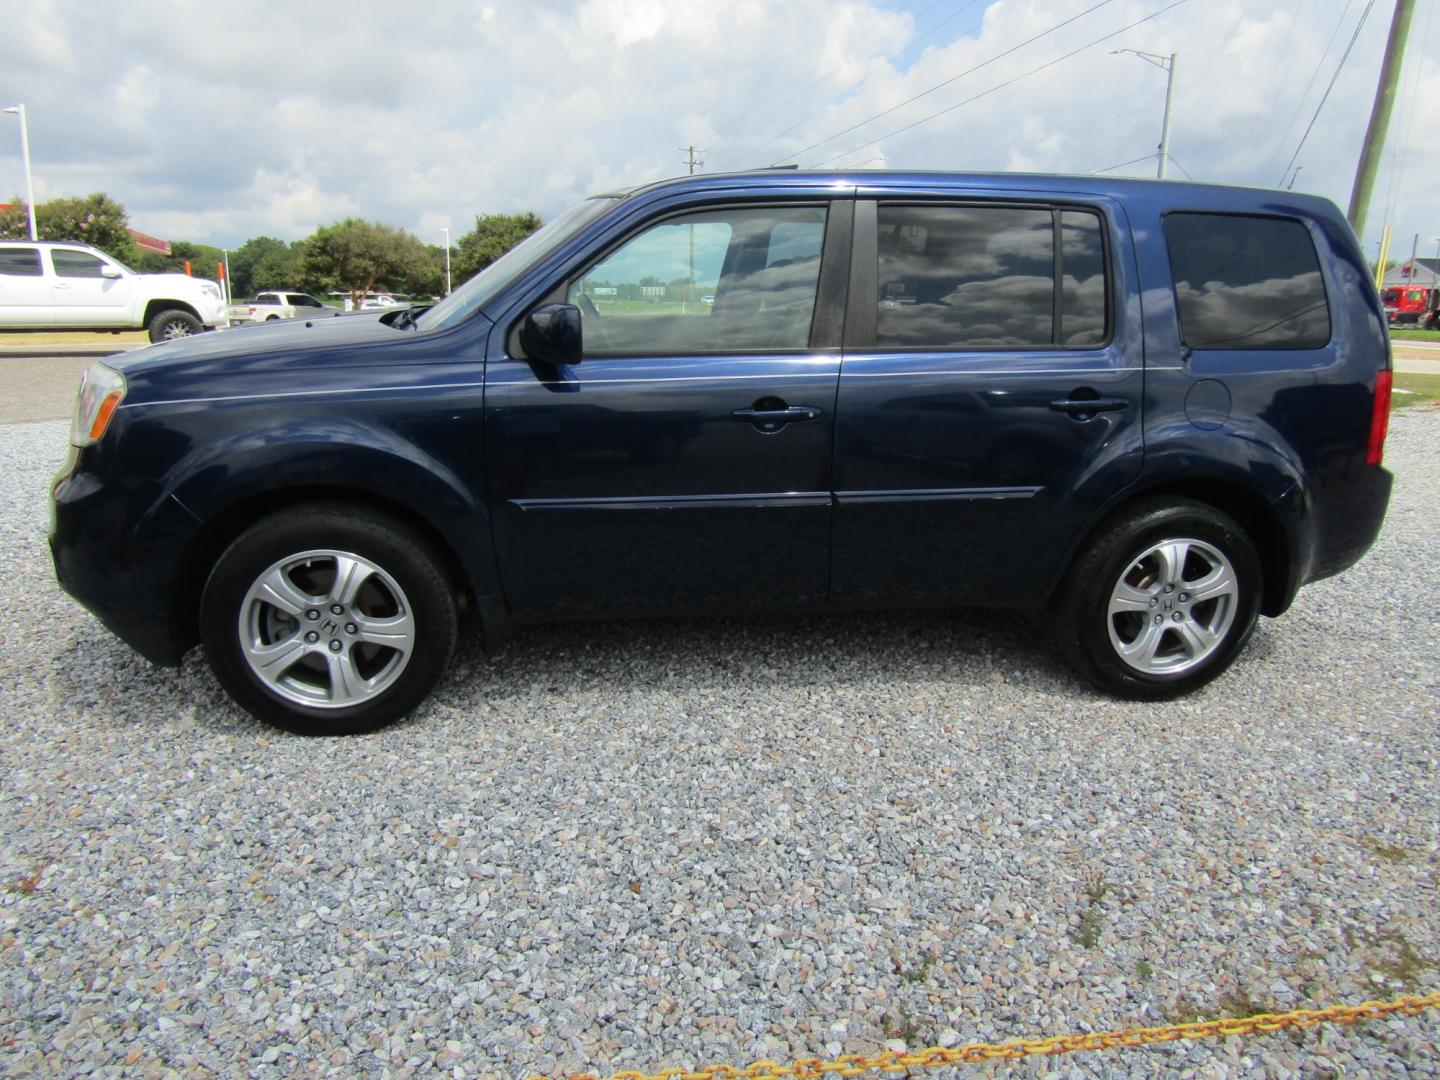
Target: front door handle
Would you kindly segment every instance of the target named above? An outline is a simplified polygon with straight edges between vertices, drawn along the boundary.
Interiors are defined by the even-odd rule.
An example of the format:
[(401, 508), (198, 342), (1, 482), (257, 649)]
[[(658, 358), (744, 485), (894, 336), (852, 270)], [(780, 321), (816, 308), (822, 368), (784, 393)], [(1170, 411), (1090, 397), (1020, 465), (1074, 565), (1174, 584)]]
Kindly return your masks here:
[(1113, 397), (1096, 397), (1092, 398), (1065, 398), (1050, 402), (1050, 409), (1065, 412), (1079, 419), (1088, 419), (1101, 412), (1124, 410), (1131, 404), (1128, 399)]
[(753, 407), (734, 410), (731, 414), (733, 419), (751, 424), (757, 432), (768, 435), (781, 432), (787, 424), (810, 422), (820, 419), (822, 412), (820, 408), (805, 406), (790, 406), (779, 397), (764, 397), (754, 402)]
[(732, 412), (732, 418), (750, 423), (771, 422), (786, 423), (815, 421), (821, 417), (820, 408), (801, 406), (786, 406), (774, 408), (753, 408), (737, 409)]

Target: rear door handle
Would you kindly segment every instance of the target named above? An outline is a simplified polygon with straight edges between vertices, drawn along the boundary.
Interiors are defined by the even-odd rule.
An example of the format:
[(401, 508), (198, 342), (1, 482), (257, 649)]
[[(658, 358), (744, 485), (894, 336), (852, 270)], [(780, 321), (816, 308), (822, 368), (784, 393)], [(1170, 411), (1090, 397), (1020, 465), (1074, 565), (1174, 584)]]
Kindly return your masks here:
[(1050, 402), (1050, 409), (1065, 412), (1078, 418), (1091, 416), (1101, 412), (1124, 410), (1131, 404), (1128, 399), (1113, 397), (1098, 397), (1086, 399), (1065, 398)]

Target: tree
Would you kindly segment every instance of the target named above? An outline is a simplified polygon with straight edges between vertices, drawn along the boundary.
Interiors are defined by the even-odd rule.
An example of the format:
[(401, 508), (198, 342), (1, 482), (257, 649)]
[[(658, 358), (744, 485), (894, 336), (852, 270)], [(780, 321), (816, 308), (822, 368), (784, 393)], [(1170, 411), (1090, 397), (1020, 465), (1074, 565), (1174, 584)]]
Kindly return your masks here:
[[(95, 193), (82, 197), (63, 197), (50, 200), (37, 206), (37, 229), (40, 239), (82, 242), (96, 247), (122, 262), (131, 263), (137, 261), (138, 251), (128, 231), (128, 215), (124, 207), (103, 193)], [(0, 214), (0, 239), (28, 239), (28, 215), (24, 203), (17, 198), (12, 201), (11, 209)]]
[(343, 289), (350, 292), (353, 306), (358, 309), (364, 297), (378, 286), (396, 290), (413, 280), (425, 258), (424, 244), (405, 230), (379, 223), (351, 218), (318, 230), (304, 242), (302, 272), (306, 283), (313, 289)]
[(260, 290), (296, 288), (302, 276), (303, 240), (287, 245), (284, 241), (266, 236), (250, 238), (230, 255), (232, 293), (236, 296), (249, 296)]
[(487, 267), (520, 242), (542, 226), (542, 220), (535, 214), (529, 211), (515, 214), (493, 214), (477, 216), (474, 229), (460, 237), (456, 245), (457, 251), (452, 260), (452, 279), (457, 286)]
[(165, 255), (152, 251), (140, 251), (134, 267), (143, 273), (184, 273), (187, 261), (191, 266), (191, 271), (194, 276), (220, 280), (218, 267), (224, 260), (224, 253), (222, 249), (208, 245), (175, 240), (171, 245), (171, 255)]

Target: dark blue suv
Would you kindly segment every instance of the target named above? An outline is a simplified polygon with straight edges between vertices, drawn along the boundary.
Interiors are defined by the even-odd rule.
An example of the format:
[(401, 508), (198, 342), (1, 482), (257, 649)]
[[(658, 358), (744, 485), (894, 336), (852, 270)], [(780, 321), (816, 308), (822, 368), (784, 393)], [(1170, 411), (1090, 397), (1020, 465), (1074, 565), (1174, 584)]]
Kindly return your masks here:
[(361, 732), (403, 716), (425, 697), (453, 652), (460, 612), (474, 612), (489, 635), (526, 621), (683, 612), (970, 605), (1013, 607), (1045, 618), (1074, 666), (1109, 692), (1140, 699), (1173, 696), (1204, 684), (1232, 662), (1261, 614), (1280, 615), (1303, 584), (1346, 569), (1374, 542), (1392, 485), (1381, 464), (1391, 367), (1384, 314), (1354, 234), (1330, 202), (1289, 192), (1083, 177), (772, 171), (666, 182), (581, 202), (435, 306), (258, 326), (156, 346), (95, 365), (82, 383), (68, 464), (53, 486), (52, 550), (61, 585), (150, 660), (171, 664), (199, 640), (225, 688), (252, 713), (298, 733)]

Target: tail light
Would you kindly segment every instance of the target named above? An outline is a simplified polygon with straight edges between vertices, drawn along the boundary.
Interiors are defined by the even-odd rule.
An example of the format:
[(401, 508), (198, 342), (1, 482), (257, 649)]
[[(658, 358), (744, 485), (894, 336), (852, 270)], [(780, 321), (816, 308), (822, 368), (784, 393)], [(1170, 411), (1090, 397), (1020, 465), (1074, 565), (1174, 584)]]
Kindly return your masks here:
[(1377, 375), (1366, 461), (1366, 465), (1380, 465), (1383, 458), (1384, 443), (1387, 435), (1391, 404), (1393, 375), (1392, 369), (1378, 371)]

